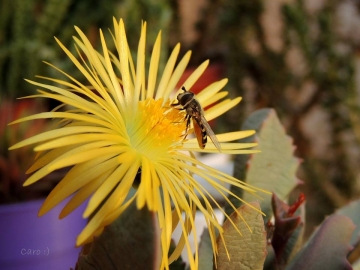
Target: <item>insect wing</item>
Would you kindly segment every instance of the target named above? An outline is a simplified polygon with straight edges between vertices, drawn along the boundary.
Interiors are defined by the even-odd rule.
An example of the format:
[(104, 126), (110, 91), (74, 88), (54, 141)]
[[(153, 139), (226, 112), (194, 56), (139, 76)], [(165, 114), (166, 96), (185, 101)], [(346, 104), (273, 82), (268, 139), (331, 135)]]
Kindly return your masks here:
[(198, 142), (199, 147), (202, 149), (204, 149), (207, 141), (206, 138), (206, 134), (207, 133), (203, 134), (201, 126), (198, 123), (194, 117), (193, 116), (193, 120), (194, 132)]
[(203, 115), (201, 115), (201, 121), (205, 129), (207, 134), (210, 138), (214, 144), (217, 149), (221, 152), (221, 147), (219, 142), (217, 138), (207, 121)]

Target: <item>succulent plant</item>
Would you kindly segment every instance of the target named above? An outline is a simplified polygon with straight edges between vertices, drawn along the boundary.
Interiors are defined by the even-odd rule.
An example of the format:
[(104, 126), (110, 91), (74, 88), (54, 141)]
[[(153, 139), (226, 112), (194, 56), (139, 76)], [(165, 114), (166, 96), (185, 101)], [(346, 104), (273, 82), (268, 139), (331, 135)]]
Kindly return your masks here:
[[(235, 168), (245, 168), (245, 178), (251, 183), (267, 189), (273, 193), (270, 199), (266, 197), (261, 203), (262, 209), (267, 215), (264, 219), (268, 232), (267, 257), (263, 269), (285, 269), (289, 270), (300, 269), (352, 269), (359, 255), (352, 251), (352, 246), (358, 246), (359, 239), (358, 235), (360, 222), (359, 216), (360, 202), (356, 201), (345, 206), (326, 218), (314, 231), (309, 239), (305, 239), (304, 229), (306, 220), (305, 215), (306, 208), (304, 202), (306, 198), (302, 193), (294, 202), (290, 203), (290, 194), (295, 188), (302, 185), (295, 175), (300, 160), (293, 156), (294, 147), (289, 137), (285, 136), (285, 132), (273, 109), (262, 109), (252, 114), (244, 124), (246, 129), (253, 128), (257, 130), (256, 140), (262, 153), (249, 158), (247, 162), (236, 160)], [(235, 169), (235, 174), (240, 173)]]
[[(301, 193), (296, 200), (289, 205), (288, 200), (290, 192), (302, 182), (297, 180), (295, 173), (299, 164), (299, 159), (293, 156), (294, 147), (277, 117), (275, 111), (271, 109), (263, 109), (252, 114), (243, 125), (244, 129), (252, 128), (257, 130), (256, 140), (262, 153), (235, 160), (235, 175), (242, 174), (244, 179), (253, 184), (274, 192), (260, 202), (252, 202), (251, 206), (262, 209), (266, 216), (261, 215), (248, 205), (239, 205), (238, 213), (234, 213), (237, 227), (243, 234), (241, 237), (227, 219), (223, 225), (225, 240), (227, 244), (227, 249), (222, 245), (222, 241), (218, 241), (218, 254), (214, 259), (210, 239), (207, 230), (203, 232), (199, 249), (199, 269), (285, 269), (289, 270), (302, 269), (352, 269), (359, 257), (357, 250), (359, 245), (360, 219), (360, 200), (350, 203), (325, 219), (308, 240), (304, 239), (305, 215), (305, 196)], [(154, 215), (146, 210), (138, 211), (134, 205), (116, 221), (107, 227), (104, 232), (89, 246), (84, 247), (75, 269), (102, 269), (116, 265), (122, 265), (123, 269), (158, 269), (159, 250), (157, 238), (159, 229), (154, 226)], [(187, 269), (185, 263), (179, 259), (170, 265), (170, 269)], [(357, 247), (352, 251), (352, 245)], [(233, 192), (237, 191), (234, 187)]]

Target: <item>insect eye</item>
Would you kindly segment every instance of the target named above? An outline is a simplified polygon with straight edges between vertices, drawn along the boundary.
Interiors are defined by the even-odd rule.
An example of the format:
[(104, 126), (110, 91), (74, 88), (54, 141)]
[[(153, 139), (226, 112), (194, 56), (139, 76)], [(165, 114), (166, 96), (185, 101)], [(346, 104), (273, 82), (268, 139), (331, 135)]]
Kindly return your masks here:
[(180, 95), (178, 97), (179, 102), (183, 105), (184, 105), (189, 102), (194, 98), (194, 94), (192, 93), (188, 93)]

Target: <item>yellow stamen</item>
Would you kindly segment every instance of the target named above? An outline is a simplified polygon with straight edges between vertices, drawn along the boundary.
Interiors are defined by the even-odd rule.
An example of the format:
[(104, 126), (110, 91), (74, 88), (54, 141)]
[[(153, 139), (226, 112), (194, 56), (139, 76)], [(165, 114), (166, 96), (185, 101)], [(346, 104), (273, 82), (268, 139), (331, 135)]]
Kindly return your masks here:
[(149, 98), (139, 102), (138, 107), (137, 114), (133, 123), (129, 123), (128, 131), (132, 147), (151, 160), (155, 159), (162, 153), (169, 151), (169, 148), (173, 147), (182, 141), (182, 135), (186, 128), (186, 123), (184, 120), (184, 116), (183, 112), (170, 107), (169, 101), (162, 107), (163, 99), (156, 100)]

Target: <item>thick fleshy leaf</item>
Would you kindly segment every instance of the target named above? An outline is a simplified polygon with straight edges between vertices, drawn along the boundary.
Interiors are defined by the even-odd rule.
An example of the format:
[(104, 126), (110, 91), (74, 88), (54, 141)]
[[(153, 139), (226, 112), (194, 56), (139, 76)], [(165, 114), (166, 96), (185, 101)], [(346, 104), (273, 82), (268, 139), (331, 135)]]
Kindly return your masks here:
[(297, 255), (290, 263), (286, 269), (289, 270), (304, 270), (302, 269), (312, 270), (325, 269), (330, 270), (353, 269), (347, 259), (347, 255), (351, 248), (349, 242), (355, 227), (351, 219), (343, 215), (333, 214), (327, 218), (311, 238), (308, 243)]
[[(248, 183), (262, 189), (275, 193), (282, 201), (286, 198), (290, 192), (298, 183), (298, 181), (295, 174), (299, 165), (299, 159), (293, 156), (294, 146), (290, 137), (286, 135), (284, 128), (281, 124), (274, 110), (269, 108), (259, 110), (250, 115), (242, 127), (242, 130), (250, 129), (258, 132), (253, 136), (240, 141), (243, 142), (257, 142), (258, 146), (254, 148), (262, 152), (255, 155), (238, 155), (235, 160), (234, 165), (234, 177), (243, 180)], [(271, 201), (271, 195), (261, 194), (262, 201), (260, 205), (262, 210), (266, 215), (265, 222), (272, 216)], [(251, 201), (259, 199), (250, 193), (244, 193), (242, 197), (243, 191), (233, 186), (230, 190), (240, 196), (246, 201)], [(239, 207), (239, 202), (235, 200), (231, 200), (235, 205)], [(228, 207), (227, 211), (232, 211)]]
[[(300, 210), (298, 207), (302, 204), (305, 199), (303, 195), (299, 197), (299, 200), (290, 206), (285, 203), (281, 200), (273, 193), (272, 201), (272, 205), (274, 213), (275, 220), (275, 224), (271, 241), (274, 251), (276, 255), (276, 263), (279, 265), (284, 265), (288, 262), (289, 258), (294, 251), (296, 245), (301, 238), (302, 232), (303, 232), (302, 219), (300, 215)], [(298, 209), (299, 211), (295, 211)]]
[(360, 260), (356, 261), (353, 265), (352, 264), (353, 270), (360, 270)]
[(92, 243), (88, 255), (80, 254), (77, 264), (75, 269), (79, 270), (84, 269), (113, 269), (121, 266), (121, 269), (150, 269), (159, 270), (161, 259), (159, 232), (156, 224), (155, 215), (144, 208), (139, 211), (136, 207), (136, 203), (133, 202), (118, 219), (104, 229), (103, 233)]
[(297, 215), (301, 217), (302, 222), (298, 224), (297, 228), (294, 231), (289, 238), (286, 245), (283, 257), (283, 261), (290, 261), (297, 253), (302, 248), (303, 242), (303, 237), (305, 230), (305, 222), (304, 218), (305, 216), (305, 208), (303, 204), (302, 206), (300, 206), (297, 212)]
[(279, 270), (279, 268), (277, 264), (275, 252), (271, 244), (268, 244), (267, 247), (267, 252), (266, 261), (265, 259), (263, 270)]
[[(303, 244), (304, 227), (305, 219), (304, 221), (305, 215), (305, 206), (301, 205), (297, 210), (295, 214), (296, 216), (301, 217), (301, 222), (297, 226), (295, 230), (293, 231), (289, 237), (286, 237), (286, 241), (284, 241), (284, 247), (282, 253), (276, 257), (275, 251), (271, 243), (272, 242), (268, 242), (267, 249), (268, 254), (266, 258), (265, 263), (263, 270), (273, 270), (282, 269), (281, 267), (291, 260), (297, 253), (301, 249)], [(274, 231), (275, 227), (267, 228), (270, 232), (268, 236), (273, 238), (276, 237), (278, 238), (282, 236), (279, 234), (275, 236)]]
[[(262, 269), (266, 256), (266, 233), (264, 227), (264, 222), (261, 214), (257, 211), (247, 205), (243, 205), (235, 212), (230, 216), (238, 229), (237, 231), (228, 219), (224, 223), (223, 228), (224, 230), (223, 237), (225, 241), (226, 247), (224, 245), (220, 235), (217, 240), (218, 245), (217, 268), (218, 270), (227, 269), (225, 270), (238, 269)], [(254, 202), (250, 205), (260, 209), (259, 203)], [(239, 235), (238, 230), (242, 233), (242, 236)]]
[[(169, 266), (169, 270), (183, 270), (188, 269), (185, 261), (184, 262), (181, 256), (179, 258), (172, 262)], [(173, 252), (176, 248), (176, 244), (172, 239), (170, 247), (169, 254), (172, 254)]]
[[(350, 263), (357, 262), (359, 262), (357, 264), (353, 265), (354, 269), (360, 269), (360, 215), (359, 217), (360, 209), (360, 200), (356, 200), (348, 204), (341, 208), (336, 211), (336, 214), (341, 214), (346, 216), (350, 218), (356, 226), (356, 227), (352, 235), (350, 242), (350, 244), (354, 246), (354, 248), (348, 255), (348, 259)], [(354, 266), (357, 265), (356, 267)]]
[(356, 227), (352, 236), (350, 243), (354, 245), (356, 243), (360, 240), (360, 214), (359, 216), (360, 210), (360, 200), (357, 200), (352, 202), (337, 210), (336, 213), (344, 215), (350, 218), (356, 226)]
[(211, 240), (210, 235), (208, 229), (204, 229), (200, 239), (199, 250), (199, 269), (213, 269), (213, 252)]

